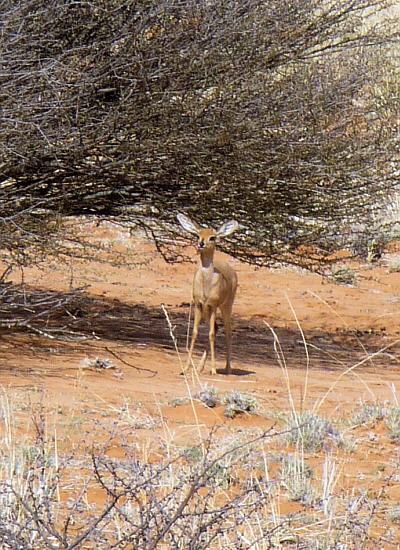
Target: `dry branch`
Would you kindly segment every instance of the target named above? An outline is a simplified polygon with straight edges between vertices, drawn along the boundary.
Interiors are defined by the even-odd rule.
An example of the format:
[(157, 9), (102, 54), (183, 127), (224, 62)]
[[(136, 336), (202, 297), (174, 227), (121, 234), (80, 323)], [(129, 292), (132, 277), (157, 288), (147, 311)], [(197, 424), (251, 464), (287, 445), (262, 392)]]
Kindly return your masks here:
[(129, 225), (147, 229), (166, 258), (176, 258), (168, 243), (176, 236), (175, 214), (180, 210), (213, 225), (234, 216), (245, 228), (227, 248), (234, 255), (254, 264), (288, 263), (316, 269), (337, 247), (342, 246), (355, 223), (370, 224), (374, 211), (396, 186), (398, 87), (395, 80), (397, 25), (380, 15), (390, 2), (369, 0), (350, 0), (327, 3), (323, 0), (296, 0), (288, 4), (279, 0), (219, 0), (211, 4), (206, 0), (164, 0), (160, 2), (113, 0), (103, 3), (32, 0), (7, 0), (2, 3), (0, 98), (2, 107), (0, 130), (0, 248), (22, 264), (51, 249), (55, 236), (64, 230), (55, 214), (111, 217)]

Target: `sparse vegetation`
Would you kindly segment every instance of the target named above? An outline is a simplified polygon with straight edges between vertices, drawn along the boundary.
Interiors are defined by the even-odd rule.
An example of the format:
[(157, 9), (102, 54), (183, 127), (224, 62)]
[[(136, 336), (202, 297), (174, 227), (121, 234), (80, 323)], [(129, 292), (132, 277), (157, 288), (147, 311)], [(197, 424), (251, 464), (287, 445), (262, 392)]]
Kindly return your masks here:
[(392, 259), (389, 264), (388, 269), (390, 273), (395, 273), (400, 272), (400, 258), (394, 258), (396, 259)]
[(184, 450), (184, 455), (186, 459), (190, 462), (198, 462), (203, 458), (203, 454), (204, 454), (202, 449), (201, 446), (191, 446), (193, 447), (189, 447)]
[[(400, 513), (398, 498), (400, 425), (399, 388), (399, 284), (383, 270), (398, 272), (399, 212), (384, 212), (398, 184), (398, 99), (397, 56), (398, 23), (379, 18), (391, 0), (353, 0), (328, 3), (324, 0), (215, 0), (110, 0), (106, 2), (3, 0), (1, 24), (0, 237), (0, 548), (6, 550), (248, 550), (373, 550), (399, 547)], [(234, 368), (230, 376), (209, 375), (203, 364), (182, 378), (184, 348), (189, 342), (190, 281), (183, 269), (164, 265), (160, 259), (185, 261), (187, 244), (175, 224), (178, 210), (212, 226), (234, 218), (242, 229), (222, 246), (239, 264), (240, 292), (234, 327)], [(304, 270), (326, 274), (333, 264), (331, 281), (357, 288), (340, 288)], [(345, 302), (366, 310), (354, 323)], [(280, 266), (282, 275), (258, 267)], [(355, 263), (353, 253), (372, 263)], [(219, 348), (228, 334), (217, 334)]]
[(224, 396), (223, 401), (225, 407), (224, 411), (224, 415), (230, 418), (234, 418), (236, 415), (244, 413), (253, 414), (257, 412), (258, 406), (257, 399), (253, 396), (241, 393), (242, 392), (234, 391)]
[(152, 430), (160, 426), (161, 422), (160, 418), (147, 412), (140, 402), (132, 404), (129, 399), (125, 399), (121, 407), (117, 408), (111, 407), (115, 415), (118, 415), (119, 422), (124, 425), (134, 429), (147, 429)]
[(396, 524), (400, 524), (400, 506), (397, 505), (392, 507), (387, 510), (386, 516), (388, 520)]
[(191, 400), (190, 399), (186, 397), (176, 397), (169, 400), (169, 405), (173, 407), (178, 407), (187, 403)]
[(337, 284), (340, 284), (350, 286), (355, 286), (357, 283), (357, 274), (355, 270), (349, 267), (345, 266), (339, 266), (337, 267), (333, 267), (330, 275), (330, 279)]
[(81, 361), (82, 368), (92, 369), (98, 371), (111, 369), (115, 369), (116, 367), (109, 358), (101, 358), (97, 357), (95, 358), (87, 358)]
[(400, 407), (391, 407), (388, 411), (386, 415), (384, 420), (387, 427), (389, 431), (389, 438), (396, 442), (400, 441)]
[(205, 406), (209, 408), (213, 408), (217, 406), (221, 401), (218, 389), (212, 386), (205, 385), (202, 389), (195, 397), (200, 400)]
[[(194, 397), (204, 404), (208, 408), (213, 408), (221, 404), (224, 406), (224, 415), (229, 418), (233, 418), (238, 415), (243, 413), (254, 414), (258, 411), (259, 407), (256, 397), (236, 391), (225, 394), (221, 394), (217, 388), (205, 385)], [(187, 401), (178, 398), (169, 403), (174, 406), (177, 406)]]
[(287, 443), (301, 448), (305, 451), (316, 451), (321, 450), (325, 443), (328, 445), (339, 445), (343, 440), (341, 434), (331, 423), (310, 411), (306, 411), (300, 414), (291, 413), (287, 420), (285, 428), (290, 431), (285, 435)]
[(348, 422), (354, 425), (372, 424), (382, 420), (387, 428), (390, 439), (396, 441), (400, 440), (400, 407), (392, 406), (387, 403), (363, 403), (354, 410)]
[[(111, 541), (116, 549), (122, 549), (128, 543), (139, 549), (160, 545), (173, 546), (178, 539), (186, 546), (200, 540), (199, 548), (212, 548), (214, 540), (233, 550), (239, 547), (243, 539), (261, 548), (287, 543), (296, 543), (306, 547), (335, 549), (340, 543), (357, 548), (368, 534), (373, 549), (380, 539), (375, 533), (383, 514), (395, 529), (399, 523), (397, 506), (388, 506), (383, 493), (373, 501), (362, 492), (347, 494), (336, 481), (343, 471), (335, 466), (338, 457), (326, 454), (321, 481), (297, 441), (297, 450), (293, 453), (269, 451), (271, 445), (278, 448), (282, 445), (282, 434), (268, 431), (251, 434), (247, 429), (231, 434), (213, 430), (208, 437), (186, 448), (170, 444), (165, 455), (165, 441), (159, 440), (160, 453), (156, 462), (147, 460), (134, 442), (124, 436), (125, 427), (132, 424), (132, 407), (126, 402), (120, 407), (109, 408), (102, 425), (97, 421), (96, 429), (107, 435), (105, 443), (78, 455), (59, 454), (46, 427), (46, 412), (42, 406), (32, 411), (36, 435), (34, 441), (19, 443), (15, 423), (14, 404), (3, 395), (2, 411), (3, 449), (0, 462), (0, 542), (5, 549), (35, 547), (39, 550), (68, 549), (95, 544), (100, 550), (109, 548)], [(313, 453), (329, 438), (339, 436), (326, 421), (308, 412), (297, 416), (304, 429), (302, 434)], [(278, 511), (287, 500), (303, 507), (303, 511), (287, 517)], [(107, 496), (106, 503), (94, 506), (88, 497), (89, 492), (101, 489)], [(254, 411), (254, 405), (244, 393), (230, 401)], [(118, 459), (108, 455), (117, 442), (124, 454)], [(395, 540), (396, 531), (386, 533), (386, 540)], [(69, 496), (65, 502), (57, 497), (66, 492)], [(392, 406), (386, 418), (398, 409)], [(390, 476), (400, 475), (396, 467)], [(138, 520), (139, 515), (148, 519), (143, 523)], [(79, 473), (82, 468), (86, 473), (84, 479)], [(273, 517), (265, 511), (275, 509)]]
[[(137, 548), (157, 548), (159, 544), (172, 545), (178, 540), (186, 547), (197, 540), (202, 541), (202, 547), (207, 548), (210, 541), (229, 540), (233, 545), (244, 537), (256, 538), (250, 531), (256, 527), (269, 494), (265, 487), (243, 483), (232, 497), (225, 492), (231, 482), (230, 469), (239, 467), (248, 446), (260, 444), (271, 436), (267, 433), (247, 440), (243, 439), (225, 450), (211, 437), (198, 446), (194, 446), (151, 465), (137, 454), (137, 448), (124, 440), (121, 429), (115, 431), (120, 420), (113, 417), (113, 431), (108, 433), (110, 442), (115, 442), (116, 433), (125, 453), (124, 458), (116, 460), (108, 456), (109, 443), (98, 447), (91, 454), (79, 457), (53, 455), (51, 448), (51, 439), (47, 438), (44, 411), (40, 409), (40, 415), (37, 421), (36, 453), (29, 453), (29, 460), (25, 460), (26, 453), (20, 455), (20, 450), (14, 429), (10, 425), (0, 463), (0, 500), (2, 504), (0, 515), (0, 541), (3, 548), (19, 548), (32, 547), (49, 550), (60, 546), (66, 550), (95, 543), (97, 548), (109, 548), (111, 543), (116, 548), (123, 548), (127, 542)], [(88, 490), (97, 486), (107, 495), (107, 502), (98, 509), (88, 502), (86, 496)], [(61, 506), (58, 496), (62, 490), (72, 495), (65, 507)], [(266, 517), (264, 538), (268, 540), (272, 526)], [(81, 467), (87, 471), (92, 463), (91, 473), (83, 478), (78, 474)], [(144, 493), (147, 497), (139, 509), (137, 503)], [(139, 514), (146, 522), (137, 521)], [(187, 467), (182, 459), (189, 461)], [(73, 473), (77, 466), (77, 476)]]
[(380, 421), (387, 415), (388, 410), (388, 406), (380, 403), (360, 403), (360, 405), (355, 408), (349, 420), (350, 423), (354, 425), (362, 425), (375, 422)]
[[(247, 229), (232, 243), (225, 244), (232, 254), (260, 266), (284, 262), (315, 269), (352, 234), (354, 224), (370, 224), (378, 205), (385, 201), (398, 180), (393, 166), (398, 147), (396, 58), (388, 47), (398, 38), (396, 21), (387, 20), (387, 1), (364, 0), (326, 4), (325, 0), (296, 0), (288, 4), (279, 0), (218, 2), (212, 10), (208, 0), (166, 1), (159, 2), (110, 0), (99, 9), (96, 3), (32, 0), (5, 0), (2, 5), (2, 29), (0, 51), (4, 66), (1, 78), (3, 121), (1, 128), (0, 256), (14, 265), (27, 265), (47, 255), (85, 257), (84, 235), (77, 236), (65, 216), (112, 218), (131, 227), (145, 228), (166, 256), (177, 257), (169, 245), (177, 230), (174, 220), (177, 211), (185, 210), (211, 224), (234, 217)], [(386, 12), (379, 25), (370, 22)]]
[(286, 490), (290, 500), (301, 502), (303, 504), (309, 506), (313, 504), (316, 497), (316, 493), (311, 483), (311, 479), (313, 474), (312, 469), (308, 466), (303, 457), (298, 455), (288, 454), (283, 460), (282, 465), (281, 482)]

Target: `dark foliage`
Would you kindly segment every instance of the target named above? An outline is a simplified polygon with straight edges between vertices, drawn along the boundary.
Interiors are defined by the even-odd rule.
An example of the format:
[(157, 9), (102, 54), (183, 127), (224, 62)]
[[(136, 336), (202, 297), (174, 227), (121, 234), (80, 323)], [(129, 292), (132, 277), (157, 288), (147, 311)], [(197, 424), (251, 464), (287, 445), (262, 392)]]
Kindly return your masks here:
[(395, 185), (394, 170), (396, 93), (393, 77), (394, 58), (388, 44), (395, 39), (395, 27), (378, 14), (388, 3), (358, 0), (327, 3), (323, 0), (217, 0), (161, 0), (106, 0), (90, 2), (55, 0), (5, 0), (1, 2), (0, 71), (1, 124), (0, 129), (0, 248), (13, 252), (40, 241), (51, 247), (54, 214), (107, 216), (148, 228), (164, 252), (178, 211), (186, 211), (199, 221), (213, 225), (233, 216), (245, 227), (230, 247), (232, 254), (254, 263), (269, 264), (284, 261), (313, 268), (342, 242), (343, 227), (371, 219), (371, 213)]

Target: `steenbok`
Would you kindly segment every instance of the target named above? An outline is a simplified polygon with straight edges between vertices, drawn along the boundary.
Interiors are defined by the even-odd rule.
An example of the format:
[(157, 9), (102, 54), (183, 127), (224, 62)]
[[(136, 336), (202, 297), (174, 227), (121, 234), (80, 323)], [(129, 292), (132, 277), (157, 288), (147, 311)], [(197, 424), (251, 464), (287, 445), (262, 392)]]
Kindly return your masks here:
[[(178, 221), (185, 230), (198, 236), (198, 243), (197, 247), (201, 258), (201, 267), (195, 272), (193, 282), (193, 299), (195, 306), (195, 312), (192, 338), (185, 372), (192, 365), (192, 354), (198, 334), (199, 325), (203, 318), (209, 325), (209, 337), (211, 356), (211, 373), (216, 375), (215, 358), (215, 341), (217, 308), (221, 313), (224, 325), (226, 341), (226, 372), (230, 374), (231, 368), (232, 316), (232, 308), (237, 287), (237, 276), (234, 270), (227, 262), (214, 260), (214, 255), (217, 238), (227, 237), (239, 228), (239, 224), (233, 220), (226, 222), (217, 230), (210, 228), (203, 228), (183, 214), (177, 214)], [(202, 369), (206, 360), (207, 352), (205, 352), (202, 361)]]

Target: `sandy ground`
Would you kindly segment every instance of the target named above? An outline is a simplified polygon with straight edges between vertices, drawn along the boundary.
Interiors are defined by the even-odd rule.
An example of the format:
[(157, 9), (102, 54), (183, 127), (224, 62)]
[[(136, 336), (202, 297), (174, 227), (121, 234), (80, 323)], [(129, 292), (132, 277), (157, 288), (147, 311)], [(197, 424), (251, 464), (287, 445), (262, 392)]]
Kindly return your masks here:
[[(105, 226), (97, 230), (95, 238), (102, 242), (109, 239), (145, 263), (135, 266), (117, 267), (91, 262), (75, 262), (73, 267), (48, 265), (41, 269), (24, 270), (25, 283), (36, 287), (59, 290), (88, 285), (86, 302), (79, 310), (72, 312), (91, 339), (64, 343), (42, 337), (3, 332), (0, 336), (0, 382), (4, 392), (11, 391), (24, 403), (44, 401), (49, 411), (49, 423), (62, 433), (64, 424), (69, 426), (68, 445), (101, 441), (103, 436), (93, 428), (93, 422), (110, 417), (117, 411), (131, 419), (139, 408), (143, 425), (139, 431), (141, 444), (152, 455), (154, 438), (166, 438), (184, 446), (216, 423), (232, 431), (255, 427), (270, 428), (276, 415), (290, 410), (292, 398), (295, 408), (311, 409), (329, 418), (339, 418), (351, 412), (358, 403), (374, 401), (396, 403), (400, 390), (400, 275), (387, 267), (398, 256), (393, 251), (378, 265), (357, 264), (358, 282), (356, 287), (341, 286), (315, 275), (290, 269), (256, 269), (229, 258), (239, 275), (239, 288), (234, 309), (233, 374), (224, 374), (224, 337), (222, 329), (217, 336), (218, 375), (212, 377), (207, 369), (198, 377), (180, 375), (181, 366), (185, 361), (189, 308), (194, 264), (168, 265), (142, 237), (130, 238)], [(367, 430), (359, 429), (352, 435), (363, 442), (353, 456), (343, 481), (344, 486), (374, 487), (376, 470), (397, 460), (398, 447), (390, 442), (384, 429), (378, 427), (378, 440), (369, 438)], [(255, 395), (264, 412), (259, 416), (242, 416), (234, 420), (224, 418), (222, 408), (206, 409), (202, 404), (173, 406), (170, 401), (195, 394), (205, 383), (225, 392), (237, 390)], [(117, 369), (96, 371), (85, 368), (85, 359), (110, 359)], [(197, 362), (207, 341), (207, 330), (203, 328), (196, 352)], [(395, 502), (400, 495), (400, 483), (390, 485), (390, 498)], [(176, 342), (175, 346), (161, 303), (165, 306)], [(322, 457), (314, 456), (314, 467), (321, 468)], [(160, 420), (147, 426), (143, 419), (156, 418)], [(71, 419), (76, 419), (77, 429), (71, 433)], [(20, 273), (14, 273), (14, 281), (20, 280)], [(117, 444), (114, 450), (116, 457), (120, 451)]]
[[(392, 398), (393, 386), (399, 382), (400, 341), (400, 274), (389, 270), (387, 264), (397, 257), (395, 252), (378, 266), (356, 265), (359, 283), (354, 288), (336, 284), (316, 275), (289, 269), (257, 269), (230, 259), (239, 276), (239, 287), (234, 308), (233, 375), (224, 375), (224, 335), (221, 329), (217, 337), (218, 376), (211, 377), (207, 365), (200, 379), (226, 389), (243, 389), (253, 391), (272, 406), (286, 408), (287, 390), (275, 349), (278, 342), (287, 366), (293, 393), (304, 384), (308, 370), (308, 398), (310, 406), (341, 377), (327, 398), (330, 402), (345, 406), (354, 404), (354, 399)], [(27, 284), (41, 288), (61, 290), (87, 285), (88, 299), (80, 311), (73, 313), (80, 318), (86, 334), (92, 333), (97, 338), (82, 342), (62, 343), (44, 338), (2, 334), (0, 344), (2, 363), (0, 382), (4, 385), (39, 385), (63, 399), (68, 399), (68, 391), (74, 392), (75, 378), (83, 375), (79, 368), (82, 359), (97, 357), (110, 359), (121, 370), (120, 377), (110, 372), (84, 372), (84, 378), (91, 391), (108, 400), (126, 394), (130, 399), (161, 400), (187, 394), (187, 384), (180, 374), (180, 362), (185, 362), (191, 283), (196, 264), (166, 264), (150, 244), (139, 237), (124, 243), (143, 264), (124, 268), (89, 262), (74, 262), (72, 276), (69, 266), (46, 266), (41, 270), (25, 270), (24, 279)], [(96, 231), (98, 241), (119, 237), (107, 227)], [(203, 326), (197, 347), (197, 362), (207, 341), (207, 330)], [(164, 304), (177, 340), (175, 348), (162, 304)], [(18, 281), (21, 275), (15, 272), (13, 280)], [(366, 384), (358, 382), (360, 375)]]

